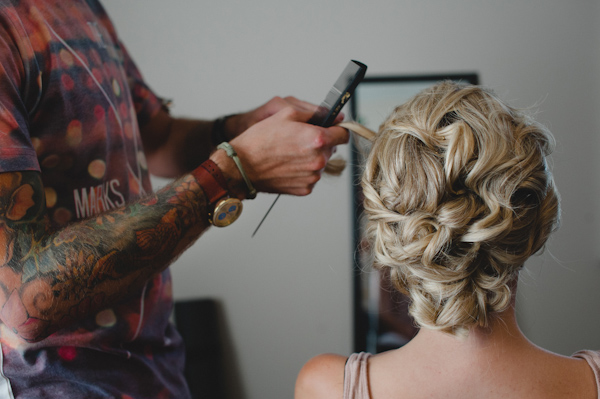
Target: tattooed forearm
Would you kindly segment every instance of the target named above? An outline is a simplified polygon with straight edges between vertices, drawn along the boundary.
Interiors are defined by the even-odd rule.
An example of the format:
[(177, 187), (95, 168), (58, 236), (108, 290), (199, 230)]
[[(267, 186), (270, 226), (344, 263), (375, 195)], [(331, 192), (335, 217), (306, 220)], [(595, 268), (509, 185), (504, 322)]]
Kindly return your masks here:
[(145, 283), (151, 276), (163, 270), (195, 240), (207, 226), (205, 198), (194, 177), (188, 175), (158, 192), (131, 205), (68, 226), (58, 231), (50, 231), (45, 211), (43, 189), (38, 172), (34, 172), (0, 173), (0, 319), (25, 340), (41, 339), (72, 321), (114, 303)]

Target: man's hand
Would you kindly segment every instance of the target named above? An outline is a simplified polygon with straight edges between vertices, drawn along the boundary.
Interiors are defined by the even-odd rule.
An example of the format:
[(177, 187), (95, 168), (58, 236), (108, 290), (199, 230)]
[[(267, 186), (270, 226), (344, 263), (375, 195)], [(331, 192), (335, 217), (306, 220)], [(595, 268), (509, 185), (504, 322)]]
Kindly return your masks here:
[[(141, 127), (141, 133), (144, 145), (144, 149), (149, 169), (152, 174), (160, 177), (175, 178), (193, 169), (202, 162), (207, 159), (214, 149), (211, 137), (212, 121), (206, 121), (173, 117), (164, 110), (159, 110), (148, 123)], [(223, 133), (228, 142), (254, 125), (274, 115), (284, 109), (293, 109), (303, 113), (314, 114), (319, 108), (315, 105), (290, 97), (283, 98), (275, 97), (263, 105), (249, 112), (234, 115), (226, 119)], [(336, 124), (344, 119), (341, 113), (336, 120)]]
[[(291, 108), (301, 112), (308, 112), (312, 115), (317, 111), (318, 106), (298, 99), (294, 97), (289, 96), (284, 98), (279, 97), (275, 97), (263, 105), (255, 109), (245, 113), (234, 115), (228, 118), (225, 125), (226, 137), (231, 140), (247, 130), (254, 125), (274, 115), (280, 111), (287, 108)], [(340, 122), (344, 119), (343, 114), (339, 114), (335, 122)]]
[(314, 186), (320, 178), (322, 172), (337, 145), (348, 143), (349, 133), (344, 129), (339, 127), (323, 128), (306, 123), (316, 111), (317, 106), (289, 97), (285, 99), (276, 98), (251, 113), (247, 114), (248, 120), (254, 122), (244, 133), (229, 142), (237, 152), (247, 174), (258, 191), (306, 196), (311, 193)]

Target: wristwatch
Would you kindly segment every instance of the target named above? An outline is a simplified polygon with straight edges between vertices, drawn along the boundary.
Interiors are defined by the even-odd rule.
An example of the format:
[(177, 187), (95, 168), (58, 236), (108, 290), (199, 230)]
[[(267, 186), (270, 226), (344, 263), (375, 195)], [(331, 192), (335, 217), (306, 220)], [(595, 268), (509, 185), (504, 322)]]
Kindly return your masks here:
[(227, 191), (227, 182), (215, 162), (209, 159), (203, 163), (192, 172), (205, 194), (207, 199), (209, 212), (208, 215), (208, 221), (216, 227), (224, 227), (229, 225), (236, 221), (241, 214), (243, 207), (241, 200), (234, 197), (230, 197)]

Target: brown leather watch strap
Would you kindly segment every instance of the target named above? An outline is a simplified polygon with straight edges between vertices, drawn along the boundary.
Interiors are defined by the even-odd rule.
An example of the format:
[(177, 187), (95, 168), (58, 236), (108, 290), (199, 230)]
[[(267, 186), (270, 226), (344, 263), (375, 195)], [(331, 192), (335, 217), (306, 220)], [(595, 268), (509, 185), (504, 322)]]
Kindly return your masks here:
[(227, 182), (222, 173), (214, 161), (209, 159), (204, 162), (197, 168), (191, 172), (203, 190), (207, 198), (209, 204), (213, 204), (222, 197), (227, 196)]

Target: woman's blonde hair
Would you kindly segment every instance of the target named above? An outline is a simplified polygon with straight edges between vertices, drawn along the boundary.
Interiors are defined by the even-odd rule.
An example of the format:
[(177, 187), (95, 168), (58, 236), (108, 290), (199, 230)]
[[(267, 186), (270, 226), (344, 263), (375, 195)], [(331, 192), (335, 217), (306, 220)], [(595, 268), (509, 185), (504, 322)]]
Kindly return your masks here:
[(365, 212), (368, 218), (366, 230), (371, 240), (376, 267), (388, 268), (394, 285), (411, 299), (411, 313), (418, 325), (464, 336), (472, 326), (488, 327), (491, 314), (508, 309), (515, 280), (525, 261), (543, 247), (550, 233), (557, 227), (559, 218), (559, 199), (546, 160), (554, 146), (553, 137), (548, 130), (525, 115), (501, 102), (492, 92), (477, 86), (463, 85), (452, 82), (443, 82), (425, 90), (403, 105), (397, 107), (382, 125), (368, 157), (362, 179)]

